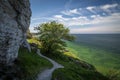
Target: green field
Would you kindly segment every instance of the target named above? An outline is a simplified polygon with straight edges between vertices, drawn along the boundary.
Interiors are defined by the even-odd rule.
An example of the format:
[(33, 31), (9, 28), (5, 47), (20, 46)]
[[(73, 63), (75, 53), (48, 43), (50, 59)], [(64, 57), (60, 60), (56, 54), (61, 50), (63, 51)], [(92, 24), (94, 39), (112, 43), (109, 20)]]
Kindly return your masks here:
[[(52, 80), (57, 80), (55, 79), (60, 80), (94, 80), (92, 79), (97, 80), (109, 80), (108, 77), (104, 76), (101, 73), (97, 72), (93, 65), (90, 64), (85, 62), (78, 59), (78, 57), (76, 57), (76, 55), (71, 52), (66, 50), (67, 51), (62, 52), (64, 53), (58, 54), (60, 53), (52, 54), (43, 54), (49, 57), (59, 63), (65, 67), (61, 69), (57, 69), (53, 72), (52, 76)], [(23, 62), (20, 66), (23, 66), (24, 70), (26, 70), (27, 73), (25, 74), (30, 74), (25, 76), (32, 76), (29, 78), (33, 77), (33, 79), (31, 80), (34, 80), (34, 78), (36, 75), (34, 77), (34, 74), (43, 70), (43, 68), (47, 68), (51, 67), (51, 64), (49, 62), (42, 58), (36, 55), (35, 52), (33, 52), (29, 54), (28, 53), (26, 50), (22, 49), (21, 51), (20, 49), (20, 54), (22, 55), (19, 55), (20, 61)], [(33, 39), (28, 39), (29, 43), (35, 43), (39, 45), (38, 47), (40, 47), (41, 46), (39, 40), (38, 42), (35, 38)], [(23, 53), (24, 51), (24, 55)], [(26, 80), (28, 80), (27, 78)], [(42, 65), (43, 64), (45, 65)], [(29, 67), (30, 66), (32, 67)]]
[(88, 46), (77, 44), (73, 42), (66, 41), (68, 47), (67, 48), (68, 50), (77, 55), (80, 59), (85, 61), (95, 66), (98, 71), (106, 75), (110, 73), (111, 72), (119, 72), (120, 70), (120, 59), (119, 61), (120, 57), (120, 54), (115, 54), (106, 50), (105, 50), (98, 48)]
[[(67, 46), (65, 52), (62, 54), (57, 53), (55, 54), (47, 54), (45, 55), (51, 58), (59, 63), (65, 67), (62, 69), (58, 69), (53, 72), (52, 79), (53, 80), (57, 79), (58, 80), (89, 80), (93, 80), (94, 77), (94, 80), (120, 80), (120, 63), (120, 54), (114, 53), (109, 50), (105, 48), (104, 49), (96, 46), (88, 45), (82, 43), (72, 42), (66, 41)], [(28, 39), (29, 43), (33, 43), (32, 42), (39, 44), (39, 48), (40, 46), (40, 42), (39, 42), (35, 39)], [(32, 72), (33, 75), (34, 71), (31, 71), (31, 70), (28, 66), (27, 68), (28, 72)], [(91, 65), (92, 67), (89, 71), (88, 67), (89, 69), (88, 64), (89, 66)], [(42, 67), (44, 66), (38, 65), (38, 67)], [(45, 63), (47, 62), (45, 61), (41, 60)], [(50, 67), (50, 63), (48, 66)], [(47, 66), (46, 63), (45, 65)], [(96, 71), (97, 68), (97, 73)], [(90, 40), (89, 42), (91, 42)], [(26, 56), (25, 58), (27, 58)], [(40, 59), (42, 59), (41, 57)], [(24, 59), (20, 59), (22, 60)], [(23, 62), (25, 61), (21, 61)], [(34, 65), (33, 67), (35, 67)], [(40, 69), (39, 71), (41, 71)], [(94, 43), (95, 45), (95, 42)], [(32, 60), (32, 57), (31, 58)], [(47, 63), (48, 65), (48, 62)]]

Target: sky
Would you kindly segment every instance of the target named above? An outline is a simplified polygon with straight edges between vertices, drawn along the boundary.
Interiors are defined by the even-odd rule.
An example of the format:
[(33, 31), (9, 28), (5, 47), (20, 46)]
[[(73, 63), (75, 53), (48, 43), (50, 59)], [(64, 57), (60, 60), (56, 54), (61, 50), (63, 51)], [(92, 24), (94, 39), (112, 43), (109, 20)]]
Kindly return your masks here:
[(34, 30), (34, 26), (35, 27), (42, 23), (49, 22), (54, 20), (59, 22), (63, 24), (64, 24), (64, 26), (70, 29), (70, 33), (77, 34), (84, 34), (103, 33), (120, 33), (120, 0), (30, 0), (32, 13), (30, 28), (31, 33), (32, 32), (37, 32)]

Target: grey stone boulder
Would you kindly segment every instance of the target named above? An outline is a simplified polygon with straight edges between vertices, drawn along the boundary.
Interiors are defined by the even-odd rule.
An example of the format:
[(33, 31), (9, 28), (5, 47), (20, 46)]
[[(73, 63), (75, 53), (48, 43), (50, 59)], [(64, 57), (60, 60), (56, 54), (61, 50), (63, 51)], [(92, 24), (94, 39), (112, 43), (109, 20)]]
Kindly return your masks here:
[(6, 64), (4, 65), (8, 64), (7, 65), (12, 63), (18, 56), (18, 51), (20, 46), (24, 45), (30, 49), (29, 45), (26, 40), (26, 33), (29, 27), (31, 14), (30, 4), (29, 0), (0, 0), (0, 64)]

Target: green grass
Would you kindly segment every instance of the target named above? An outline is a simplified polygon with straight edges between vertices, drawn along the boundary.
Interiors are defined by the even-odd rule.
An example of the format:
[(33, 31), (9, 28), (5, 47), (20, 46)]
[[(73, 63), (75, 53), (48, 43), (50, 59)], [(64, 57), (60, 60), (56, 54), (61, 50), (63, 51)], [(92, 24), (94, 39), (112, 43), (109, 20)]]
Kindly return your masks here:
[[(96, 69), (91, 65), (83, 61), (81, 61), (77, 58), (80, 58), (74, 54), (70, 52), (66, 52), (63, 54), (56, 54), (58, 53), (54, 54), (47, 54), (47, 56), (48, 56), (64, 66), (64, 67), (63, 69), (59, 69), (55, 70), (53, 74), (52, 79), (53, 80), (57, 79), (58, 80), (94, 80), (92, 79), (97, 80), (107, 80), (107, 78), (103, 76), (103, 75), (96, 71)], [(29, 43), (37, 43), (39, 42), (35, 39), (29, 39), (29, 41), (28, 39)]]
[(83, 61), (81, 61), (74, 55), (70, 52), (66, 52), (63, 54), (59, 54), (48, 56), (54, 59), (56, 61), (64, 66), (64, 68), (55, 70), (52, 77), (52, 80), (57, 80), (55, 79), (60, 80), (108, 80), (108, 79), (98, 72), (96, 70), (93, 66)]
[(108, 71), (115, 71), (119, 72), (120, 70), (120, 59), (119, 61), (120, 57), (120, 54), (116, 54), (108, 51), (92, 47), (78, 44), (76, 44), (72, 42), (66, 41), (67, 45), (69, 46), (66, 48), (74, 54), (78, 56), (79, 58), (80, 59), (85, 61), (95, 66), (97, 70), (105, 75), (106, 75), (110, 72)]
[[(66, 48), (70, 51), (64, 53), (64, 54), (50, 54), (46, 55), (48, 56), (64, 66), (64, 68), (55, 70), (53, 73), (52, 78), (52, 80), (86, 80), (107, 80), (109, 79), (102, 75), (105, 74), (111, 78), (111, 80), (113, 79), (113, 77), (116, 77), (116, 70), (118, 70), (120, 66), (120, 64), (115, 64), (118, 63), (119, 63), (119, 56), (117, 53), (113, 58), (113, 53), (106, 54), (109, 52), (106, 52), (106, 51), (94, 48), (89, 48), (91, 47), (77, 45), (73, 43), (67, 41), (67, 43), (68, 47)], [(36, 54), (36, 53), (33, 49), (31, 53), (24, 49), (20, 49), (19, 52), (19, 59), (18, 57), (20, 68), (22, 68), (23, 74), (21, 75), (25, 75), (22, 77), (26, 80), (33, 80), (35, 79), (37, 74), (47, 68), (53, 67), (52, 66), (52, 64), (48, 61), (43, 58), (42, 58)], [(35, 43), (39, 44), (38, 48), (39, 46), (40, 48), (40, 44), (36, 39), (28, 39), (29, 43)], [(108, 70), (109, 72), (111, 68), (112, 71), (108, 74), (107, 75)], [(93, 67), (95, 66), (98, 69), (97, 70)], [(99, 71), (103, 73), (104, 74), (99, 73)], [(120, 79), (116, 79), (114, 78), (114, 80), (118, 80)], [(84, 62), (85, 61), (87, 62)]]
[(35, 80), (36, 77), (38, 73), (39, 73), (45, 69), (53, 67), (52, 66), (52, 64), (47, 60), (43, 58), (38, 55), (37, 54), (36, 52), (32, 50), (32, 52), (29, 52), (25, 49), (20, 49), (19, 52), (18, 61), (19, 59), (19, 64), (18, 64), (21, 69), (22, 73), (21, 76), (22, 74), (22, 79), (25, 80)]

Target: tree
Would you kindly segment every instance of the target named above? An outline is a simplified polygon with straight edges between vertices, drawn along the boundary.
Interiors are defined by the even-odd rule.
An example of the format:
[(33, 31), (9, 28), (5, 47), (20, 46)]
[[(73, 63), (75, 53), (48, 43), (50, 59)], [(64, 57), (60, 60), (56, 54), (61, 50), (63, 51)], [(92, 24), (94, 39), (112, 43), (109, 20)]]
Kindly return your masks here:
[(74, 36), (70, 35), (69, 33), (69, 29), (64, 27), (64, 25), (55, 21), (51, 21), (53, 22), (49, 22), (41, 24), (37, 27), (34, 29), (38, 30), (38, 32), (39, 36), (40, 34), (39, 39), (41, 42), (42, 46), (41, 51), (44, 53), (54, 53), (61, 52), (64, 48), (66, 45), (64, 40), (70, 40), (71, 41), (75, 39)]

